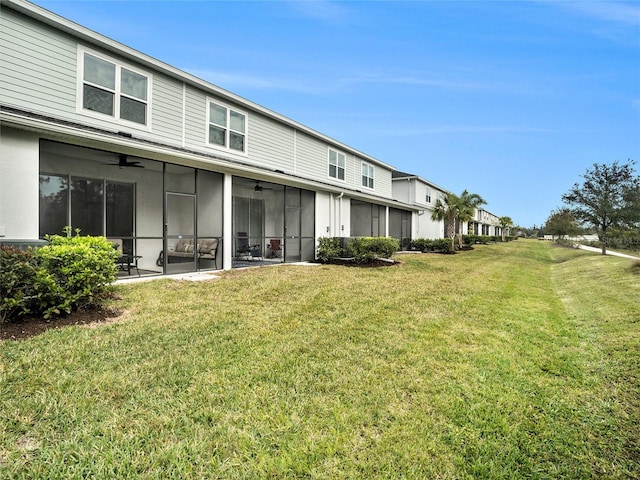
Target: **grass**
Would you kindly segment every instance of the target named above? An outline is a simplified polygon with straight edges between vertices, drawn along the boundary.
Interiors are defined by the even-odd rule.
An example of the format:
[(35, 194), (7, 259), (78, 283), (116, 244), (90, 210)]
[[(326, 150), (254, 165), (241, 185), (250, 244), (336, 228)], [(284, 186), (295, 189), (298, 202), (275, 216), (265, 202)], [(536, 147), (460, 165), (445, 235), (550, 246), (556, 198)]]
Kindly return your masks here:
[(632, 261), (555, 247), (546, 242), (519, 241), (486, 246), (454, 256), (405, 255), (401, 267), (366, 269), (332, 266), (287, 266), (228, 272), (215, 282), (179, 283), (167, 280), (118, 287), (127, 312), (122, 321), (97, 328), (68, 327), (24, 341), (0, 343), (0, 478), (208, 478), (241, 479), (272, 478), (405, 478), (409, 479), (522, 478), (637, 478), (640, 474), (640, 341), (640, 276)]

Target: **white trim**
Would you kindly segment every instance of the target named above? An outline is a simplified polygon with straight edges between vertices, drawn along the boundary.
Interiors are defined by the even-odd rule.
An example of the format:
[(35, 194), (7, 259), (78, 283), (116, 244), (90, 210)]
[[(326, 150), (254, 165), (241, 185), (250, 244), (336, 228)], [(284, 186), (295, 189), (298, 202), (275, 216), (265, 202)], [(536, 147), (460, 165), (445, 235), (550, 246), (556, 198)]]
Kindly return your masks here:
[[(77, 49), (76, 92), (76, 113), (81, 115), (90, 117), (131, 128), (147, 131), (151, 131), (152, 105), (152, 93), (153, 75), (114, 58), (78, 44)], [(114, 114), (110, 115), (85, 109), (83, 108), (84, 76), (84, 69), (85, 53), (115, 65), (114, 110)], [(147, 98), (145, 102), (146, 107), (145, 118), (147, 123), (143, 124), (120, 118), (120, 104), (119, 100), (121, 96), (129, 99), (129, 95), (123, 95), (120, 90), (121, 69), (124, 68), (134, 73), (141, 75), (147, 79)], [(87, 82), (88, 86), (92, 84)]]
[[(205, 128), (205, 146), (206, 148), (247, 157), (249, 152), (248, 140), (249, 138), (249, 116), (247, 112), (237, 108), (218, 99), (207, 95), (205, 102), (206, 115)], [(210, 110), (210, 104), (213, 103), (227, 109), (226, 144), (226, 146), (215, 145), (209, 142)], [(232, 130), (230, 124), (230, 115), (231, 111), (243, 115), (245, 118), (244, 145), (244, 150), (242, 151), (234, 149), (230, 147), (229, 134)]]
[[(359, 178), (360, 179), (358, 185), (361, 187), (366, 188), (370, 190), (374, 190), (376, 181), (375, 180), (375, 166), (365, 161), (361, 161), (360, 173)], [(364, 166), (366, 166), (368, 170), (367, 174), (367, 178), (371, 179), (372, 183), (373, 183), (373, 187), (369, 186), (369, 182), (367, 182), (367, 185), (363, 185), (362, 182), (363, 173), (362, 172)], [(371, 174), (369, 177), (369, 172)]]
[[(345, 153), (334, 148), (328, 145), (327, 150), (327, 178), (344, 183), (346, 183), (346, 173), (347, 169), (346, 166), (347, 162), (346, 161), (347, 157)], [(330, 169), (331, 165), (330, 160), (332, 150), (336, 155), (336, 163), (341, 155), (344, 161), (343, 170), (343, 178), (339, 178), (338, 171), (339, 166), (337, 162), (336, 165), (336, 176), (332, 176), (330, 173)]]

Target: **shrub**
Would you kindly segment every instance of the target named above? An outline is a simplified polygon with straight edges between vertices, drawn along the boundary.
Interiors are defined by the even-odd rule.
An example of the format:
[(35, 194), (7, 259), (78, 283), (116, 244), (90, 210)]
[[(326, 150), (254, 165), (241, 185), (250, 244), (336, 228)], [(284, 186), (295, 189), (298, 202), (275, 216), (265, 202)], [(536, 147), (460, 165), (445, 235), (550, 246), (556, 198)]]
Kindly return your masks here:
[(323, 263), (329, 263), (334, 260), (340, 257), (342, 251), (340, 238), (336, 237), (320, 237), (318, 240), (318, 246), (316, 254), (318, 260)]
[(423, 238), (418, 238), (420, 239), (415, 239), (411, 241), (411, 249), (423, 252), (427, 251), (430, 247), (432, 240), (427, 239)]
[(36, 292), (35, 288), (37, 269), (33, 250), (23, 251), (8, 245), (0, 245), (0, 323), (8, 319), (30, 313), (33, 309)]
[(382, 237), (356, 237), (351, 239), (347, 245), (347, 253), (355, 258), (356, 263), (371, 263), (378, 258), (383, 258), (388, 259), (399, 250), (399, 242), (396, 238)]
[(482, 243), (481, 238), (479, 235), (470, 234), (468, 235), (463, 235), (463, 244), (466, 245), (472, 245), (480, 243)]
[(416, 239), (412, 241), (412, 246), (417, 250), (424, 252), (452, 253), (451, 246), (451, 239)]
[(38, 274), (36, 280), (36, 287), (41, 310), (45, 318), (62, 313), (70, 313), (72, 309), (91, 303), (97, 295), (104, 293), (108, 285), (112, 283), (117, 277), (117, 267), (115, 263), (118, 253), (107, 239), (103, 237), (82, 236), (66, 237), (55, 235), (48, 237), (50, 244), (37, 250), (36, 255), (37, 260), (43, 271)]

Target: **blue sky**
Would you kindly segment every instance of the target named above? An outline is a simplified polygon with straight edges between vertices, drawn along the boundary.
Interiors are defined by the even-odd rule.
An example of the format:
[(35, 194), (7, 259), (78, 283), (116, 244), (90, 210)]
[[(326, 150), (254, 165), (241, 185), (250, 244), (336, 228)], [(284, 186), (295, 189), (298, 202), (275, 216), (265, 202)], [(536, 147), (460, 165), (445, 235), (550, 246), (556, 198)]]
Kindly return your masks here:
[(419, 175), (457, 194), (466, 189), (485, 198), (492, 213), (509, 216), (520, 226), (540, 225), (561, 202), (561, 197), (592, 164), (640, 159), (640, 1), (520, 1), (516, 2), (338, 1), (41, 1), (35, 3), (78, 23), (328, 135), (401, 170)]

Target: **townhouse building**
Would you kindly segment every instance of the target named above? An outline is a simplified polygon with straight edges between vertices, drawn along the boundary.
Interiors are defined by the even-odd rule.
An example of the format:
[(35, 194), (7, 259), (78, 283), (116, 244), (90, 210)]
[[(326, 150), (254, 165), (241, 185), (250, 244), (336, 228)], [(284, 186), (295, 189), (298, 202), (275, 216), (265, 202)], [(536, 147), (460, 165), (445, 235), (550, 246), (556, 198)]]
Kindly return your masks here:
[[(313, 260), (319, 236), (393, 236), (407, 246), (412, 237), (442, 237), (442, 226), (429, 221), (432, 199), (442, 189), (419, 177), (401, 177), (390, 165), (271, 110), (117, 42), (25, 0), (0, 0), (0, 243), (41, 238), (50, 234), (61, 234), (66, 225), (86, 235), (102, 235), (117, 240), (125, 253), (134, 256), (145, 273), (165, 274), (211, 269), (229, 269), (237, 264), (242, 245), (249, 243), (252, 256), (289, 262)], [(202, 245), (216, 245), (215, 250), (201, 256)]]

